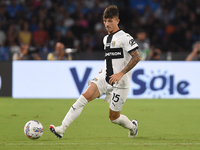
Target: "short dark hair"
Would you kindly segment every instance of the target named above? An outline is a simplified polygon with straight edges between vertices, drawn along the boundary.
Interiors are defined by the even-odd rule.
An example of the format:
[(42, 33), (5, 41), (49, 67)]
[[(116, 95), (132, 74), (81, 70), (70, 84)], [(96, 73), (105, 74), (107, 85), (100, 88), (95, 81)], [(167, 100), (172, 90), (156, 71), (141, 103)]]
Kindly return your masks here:
[(114, 17), (119, 18), (119, 11), (117, 7), (118, 6), (112, 5), (108, 7), (104, 10), (103, 17), (104, 19), (113, 18)]

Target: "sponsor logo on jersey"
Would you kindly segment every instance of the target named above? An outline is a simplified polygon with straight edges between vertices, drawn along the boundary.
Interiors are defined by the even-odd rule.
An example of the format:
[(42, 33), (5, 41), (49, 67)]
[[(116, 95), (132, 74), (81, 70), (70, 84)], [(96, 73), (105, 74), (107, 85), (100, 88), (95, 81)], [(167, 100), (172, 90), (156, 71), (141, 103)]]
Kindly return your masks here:
[(115, 59), (124, 58), (123, 49), (121, 48), (110, 48), (106, 49), (105, 55), (105, 59), (109, 58), (110, 59)]
[(110, 56), (121, 56), (122, 55), (121, 52), (107, 52), (109, 53), (105, 53), (105, 57)]

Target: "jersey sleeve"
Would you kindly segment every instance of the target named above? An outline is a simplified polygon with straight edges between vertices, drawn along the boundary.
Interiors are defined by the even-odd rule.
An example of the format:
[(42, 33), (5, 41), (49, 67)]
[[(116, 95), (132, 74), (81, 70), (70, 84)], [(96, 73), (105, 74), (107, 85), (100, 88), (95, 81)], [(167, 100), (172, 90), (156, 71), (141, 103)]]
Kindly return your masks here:
[(133, 37), (128, 34), (126, 34), (122, 37), (122, 41), (124, 50), (125, 50), (130, 53), (130, 52), (135, 50), (138, 49), (138, 45), (135, 41)]

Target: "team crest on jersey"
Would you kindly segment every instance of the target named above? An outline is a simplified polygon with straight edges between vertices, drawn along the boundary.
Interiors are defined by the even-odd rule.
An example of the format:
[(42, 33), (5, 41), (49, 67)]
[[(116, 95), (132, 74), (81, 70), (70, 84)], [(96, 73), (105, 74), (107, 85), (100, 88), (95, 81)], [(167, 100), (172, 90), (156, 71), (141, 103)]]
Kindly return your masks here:
[(113, 42), (111, 44), (113, 48), (115, 45), (115, 41), (111, 41)]

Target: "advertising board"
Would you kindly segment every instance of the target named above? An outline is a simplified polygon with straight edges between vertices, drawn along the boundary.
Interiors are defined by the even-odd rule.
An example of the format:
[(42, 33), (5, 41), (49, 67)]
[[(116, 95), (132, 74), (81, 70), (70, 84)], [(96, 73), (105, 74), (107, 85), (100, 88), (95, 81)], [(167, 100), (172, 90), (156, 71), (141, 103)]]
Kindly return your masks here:
[[(88, 84), (88, 80), (92, 79), (97, 76), (99, 72), (104, 65), (104, 61), (13, 61), (13, 89), (12, 94), (14, 98), (77, 98), (86, 89)], [(200, 65), (199, 62), (170, 61), (169, 61), (140, 61), (132, 71), (131, 80), (130, 92), (129, 93), (128, 98), (140, 99), (147, 98), (178, 98), (182, 99), (189, 98), (200, 98), (199, 86), (200, 80), (200, 70), (196, 68)]]

